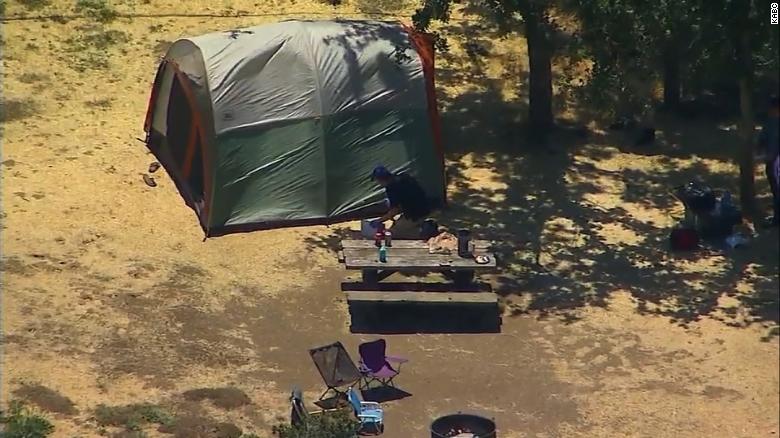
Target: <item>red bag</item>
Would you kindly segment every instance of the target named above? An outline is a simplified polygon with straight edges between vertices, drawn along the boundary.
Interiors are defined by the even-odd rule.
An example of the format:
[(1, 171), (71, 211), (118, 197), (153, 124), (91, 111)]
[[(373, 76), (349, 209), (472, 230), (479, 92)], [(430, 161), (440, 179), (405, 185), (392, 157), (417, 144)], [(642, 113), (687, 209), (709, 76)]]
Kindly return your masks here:
[(694, 229), (686, 228), (679, 228), (672, 231), (670, 235), (670, 242), (672, 250), (679, 251), (689, 251), (697, 249), (700, 241), (698, 233)]

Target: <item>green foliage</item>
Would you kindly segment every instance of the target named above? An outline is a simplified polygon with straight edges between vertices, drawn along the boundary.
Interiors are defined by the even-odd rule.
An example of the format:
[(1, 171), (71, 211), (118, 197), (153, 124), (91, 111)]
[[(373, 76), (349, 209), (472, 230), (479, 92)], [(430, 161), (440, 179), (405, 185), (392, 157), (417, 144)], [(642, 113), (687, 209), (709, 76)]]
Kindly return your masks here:
[(118, 17), (118, 13), (110, 4), (107, 0), (77, 0), (75, 6), (75, 11), (85, 15), (89, 18), (102, 23), (108, 23), (113, 21)]
[(23, 83), (30, 84), (38, 82), (43, 82), (48, 81), (49, 77), (48, 75), (30, 72), (21, 74), (18, 78), (18, 80)]
[(50, 0), (17, 0), (19, 3), (29, 10), (38, 10), (44, 8), (50, 4)]
[(449, 48), (446, 38), (438, 32), (431, 31), (430, 27), (433, 21), (448, 22), (451, 14), (451, 4), (459, 0), (422, 0), (421, 6), (417, 8), (412, 17), (413, 27), (420, 32), (428, 33), (433, 39), (435, 49), (440, 52), (447, 52)]
[(356, 5), (361, 12), (369, 14), (374, 13), (383, 13), (387, 11), (399, 11), (404, 9), (410, 2), (410, 0), (357, 0)]
[(109, 98), (102, 98), (98, 99), (94, 99), (84, 102), (85, 106), (95, 109), (100, 109), (105, 110), (111, 108), (113, 100)]
[[(569, 11), (574, 12), (580, 21), (582, 30), (578, 36), (586, 56), (594, 62), (589, 84), (579, 97), (595, 106), (635, 110), (648, 104), (651, 97), (647, 85), (661, 81), (665, 63), (675, 62), (679, 64), (682, 87), (686, 95), (698, 95), (704, 91), (735, 82), (745, 64), (736, 59), (736, 37), (742, 32), (749, 29), (753, 60), (759, 75), (775, 76), (777, 71), (777, 27), (770, 29), (765, 11), (759, 11), (748, 2), (723, 0), (660, 0), (652, 2), (641, 0), (565, 0), (565, 4)], [(746, 5), (750, 10), (739, 9)]]
[(45, 418), (27, 409), (21, 402), (15, 401), (11, 401), (9, 406), (8, 413), (0, 412), (0, 424), (3, 430), (0, 434), (0, 438), (44, 438), (49, 436), (54, 430), (54, 426)]
[(25, 119), (33, 116), (39, 111), (40, 107), (39, 103), (32, 99), (28, 98), (26, 99), (6, 99), (0, 100), (0, 122), (7, 122)]
[(173, 423), (174, 419), (170, 414), (158, 406), (149, 404), (135, 404), (123, 406), (108, 406), (101, 404), (96, 409), (94, 415), (99, 426), (116, 426), (123, 427), (128, 431), (140, 431), (141, 427), (146, 424), (150, 424), (169, 425)]
[(340, 411), (330, 412), (309, 416), (304, 424), (294, 427), (287, 425), (278, 425), (273, 427), (273, 435), (279, 438), (355, 438), (360, 428), (360, 424), (348, 410), (342, 410)]
[(656, 2), (645, 2), (638, 0), (572, 0), (566, 4), (577, 16), (581, 23), (581, 31), (577, 37), (584, 54), (593, 64), (588, 86), (579, 90), (578, 99), (587, 103), (592, 107), (605, 108), (606, 112), (641, 113), (652, 98), (652, 86), (659, 78), (662, 54), (667, 40), (673, 38), (671, 29), (686, 20), (687, 15), (679, 11), (674, 0), (660, 0)]
[[(714, 54), (719, 54), (722, 68), (721, 72), (737, 76), (745, 74), (744, 68), (750, 65), (755, 69), (749, 73), (761, 76), (768, 75), (774, 77), (775, 86), (778, 73), (778, 26), (771, 25), (768, 19), (768, 13), (760, 2), (717, 0), (708, 1), (698, 0), (703, 19), (700, 31), (706, 40), (706, 47)], [(749, 62), (741, 62), (740, 55), (737, 49), (739, 45), (738, 41), (742, 35), (746, 35), (748, 39), (748, 45), (750, 49)], [(717, 69), (708, 73), (718, 73)]]
[(81, 28), (79, 33), (74, 37), (69, 38), (65, 40), (65, 51), (71, 55), (69, 62), (69, 66), (77, 71), (82, 72), (88, 70), (96, 70), (105, 69), (110, 66), (110, 53), (108, 50), (113, 46), (125, 43), (129, 40), (128, 35), (122, 31), (106, 29), (101, 26), (92, 26), (90, 27)]

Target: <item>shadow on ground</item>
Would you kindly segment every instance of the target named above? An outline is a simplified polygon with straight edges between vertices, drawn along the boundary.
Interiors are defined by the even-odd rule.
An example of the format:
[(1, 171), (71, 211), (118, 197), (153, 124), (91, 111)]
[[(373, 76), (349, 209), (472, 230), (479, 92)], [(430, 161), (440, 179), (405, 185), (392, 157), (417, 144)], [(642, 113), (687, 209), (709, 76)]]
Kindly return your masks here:
[(380, 387), (375, 387), (366, 389), (361, 391), (361, 395), (365, 401), (370, 401), (380, 403), (384, 403), (402, 399), (413, 395), (401, 389), (390, 386), (382, 386)]
[(349, 304), (351, 321), (350, 328), (351, 333), (376, 334), (455, 333), (467, 334), (486, 333), (499, 333), (501, 328), (501, 317), (498, 306), (493, 304), (457, 303), (391, 303), (353, 302)]
[[(744, 326), (754, 323), (778, 324), (778, 257), (776, 229), (753, 241), (749, 247), (736, 250), (705, 250), (692, 254), (671, 254), (666, 239), (680, 209), (669, 190), (696, 177), (715, 187), (736, 191), (736, 170), (728, 165), (738, 143), (735, 132), (707, 120), (682, 121), (666, 114), (658, 119), (656, 143), (637, 147), (630, 135), (618, 132), (560, 128), (551, 133), (546, 144), (534, 144), (521, 126), (526, 106), (522, 95), (509, 99), (501, 89), (502, 77), (488, 75), (479, 53), (492, 50), (488, 32), (484, 39), (475, 37), (463, 54), (445, 54), (436, 74), (448, 162), (449, 208), (440, 215), (439, 222), (451, 228), (470, 227), (481, 238), (493, 239), (504, 272), (493, 279), (496, 292), (507, 301), (510, 315), (533, 313), (540, 317), (555, 316), (569, 321), (578, 319), (578, 310), (588, 306), (607, 307), (609, 295), (617, 291), (630, 292), (639, 312), (664, 315), (677, 323), (686, 324), (706, 316), (720, 319), (729, 325)], [(324, 240), (310, 239), (310, 243), (334, 249), (346, 231), (338, 231)], [(512, 62), (506, 62), (503, 76), (518, 77), (525, 83), (524, 73), (511, 72)], [(736, 306), (724, 307), (721, 302), (724, 295), (737, 300)], [(460, 85), (457, 94), (442, 91)]]

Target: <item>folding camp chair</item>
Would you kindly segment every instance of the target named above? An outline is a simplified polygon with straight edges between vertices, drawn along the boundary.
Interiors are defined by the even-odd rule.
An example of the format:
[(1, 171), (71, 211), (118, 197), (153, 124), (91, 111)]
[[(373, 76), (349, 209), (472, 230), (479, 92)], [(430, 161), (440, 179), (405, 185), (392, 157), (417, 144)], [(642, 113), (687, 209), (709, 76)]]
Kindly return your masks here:
[[(400, 365), (408, 361), (404, 358), (391, 356), (386, 356), (386, 342), (383, 338), (378, 340), (364, 343), (359, 346), (359, 353), (360, 357), (359, 366), (359, 370), (362, 376), (360, 389), (368, 388), (371, 382), (377, 381), (384, 386), (394, 386), (393, 380), (400, 372)], [(391, 362), (397, 364), (395, 368), (391, 365)]]
[(347, 387), (352, 385), (361, 379), (361, 374), (343, 346), (339, 341), (335, 343), (309, 350), (310, 355), (322, 378), (327, 387), (326, 391), (320, 396), (319, 400), (323, 400), (328, 393), (333, 392), (335, 393), (334, 397), (345, 397), (346, 391), (338, 389), (341, 387)]
[(351, 386), (347, 392), (348, 400), (361, 424), (361, 431), (368, 430), (378, 434), (382, 434), (384, 430), (383, 417), (383, 410), (379, 404), (380, 403), (361, 401), (356, 391)]

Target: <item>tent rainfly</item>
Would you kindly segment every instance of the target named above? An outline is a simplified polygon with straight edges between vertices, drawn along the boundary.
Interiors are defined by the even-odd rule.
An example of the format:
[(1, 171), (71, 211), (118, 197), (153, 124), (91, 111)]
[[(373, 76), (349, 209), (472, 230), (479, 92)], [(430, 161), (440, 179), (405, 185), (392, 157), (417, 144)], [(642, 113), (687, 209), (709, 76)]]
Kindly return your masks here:
[(177, 40), (169, 49), (158, 69), (151, 94), (145, 125), (147, 146), (171, 176), (187, 205), (195, 210), (207, 237), (279, 227), (333, 223), (370, 217), (384, 210), (383, 192), (368, 177), (373, 167), (382, 163), (393, 171), (414, 174), (430, 197), (446, 203), (443, 152), (435, 94), (433, 49), (430, 38), (396, 22), (362, 21), (309, 21), (295, 20)]

